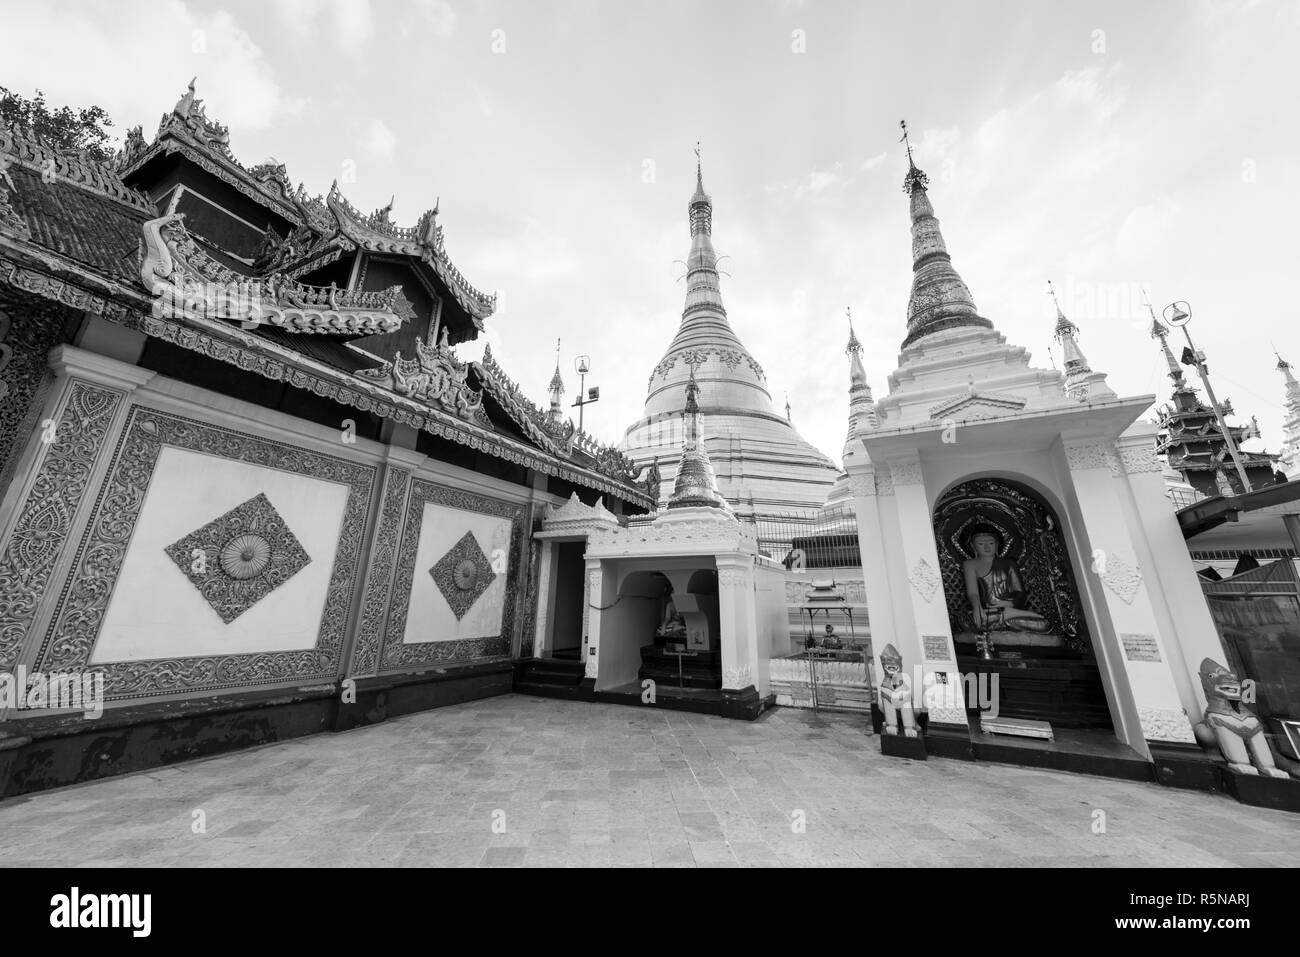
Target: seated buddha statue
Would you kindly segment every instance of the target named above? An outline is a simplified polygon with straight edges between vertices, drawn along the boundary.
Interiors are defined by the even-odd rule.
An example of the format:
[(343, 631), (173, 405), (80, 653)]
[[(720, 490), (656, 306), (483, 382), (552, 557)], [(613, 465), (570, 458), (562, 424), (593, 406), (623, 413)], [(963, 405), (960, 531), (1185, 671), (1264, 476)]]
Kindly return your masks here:
[(656, 630), (656, 637), (685, 640), (687, 636), (687, 625), (684, 617), (677, 609), (670, 595), (667, 595), (665, 602), (664, 614), (661, 624)]
[(981, 631), (1004, 630), (1044, 634), (1052, 630), (1051, 624), (1042, 616), (1028, 608), (1028, 597), (1018, 565), (1014, 560), (1001, 556), (1002, 534), (991, 525), (976, 525), (967, 537), (968, 553), (973, 556), (962, 563), (966, 594), (976, 628)]

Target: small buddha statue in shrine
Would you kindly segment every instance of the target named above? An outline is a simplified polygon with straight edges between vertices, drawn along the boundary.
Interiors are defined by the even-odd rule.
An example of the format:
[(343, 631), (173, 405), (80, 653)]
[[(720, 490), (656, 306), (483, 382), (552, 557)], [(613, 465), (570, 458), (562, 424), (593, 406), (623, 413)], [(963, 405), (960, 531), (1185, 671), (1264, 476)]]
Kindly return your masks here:
[(967, 537), (967, 551), (972, 557), (962, 563), (966, 594), (975, 626), (979, 631), (1005, 630), (1044, 634), (1052, 630), (1051, 622), (1028, 607), (1028, 593), (1024, 586), (1020, 569), (1015, 561), (1001, 555), (1003, 541), (1001, 532), (992, 525), (973, 526)]
[(687, 636), (687, 626), (684, 616), (677, 609), (669, 592), (665, 596), (664, 614), (660, 626), (655, 630), (656, 637), (678, 640), (685, 640)]

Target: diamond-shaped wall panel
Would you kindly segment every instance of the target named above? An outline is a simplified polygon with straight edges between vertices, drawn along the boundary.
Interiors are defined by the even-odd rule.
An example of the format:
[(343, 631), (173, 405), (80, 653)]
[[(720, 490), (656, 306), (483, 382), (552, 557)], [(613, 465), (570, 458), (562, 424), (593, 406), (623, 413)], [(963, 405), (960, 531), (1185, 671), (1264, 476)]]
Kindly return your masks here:
[(487, 589), (495, 578), (496, 574), (473, 533), (468, 531), (429, 571), (434, 581), (459, 621)]
[(264, 493), (252, 498), (166, 548), (166, 553), (227, 625), (231, 623), (256, 603), (286, 582), (312, 561)]

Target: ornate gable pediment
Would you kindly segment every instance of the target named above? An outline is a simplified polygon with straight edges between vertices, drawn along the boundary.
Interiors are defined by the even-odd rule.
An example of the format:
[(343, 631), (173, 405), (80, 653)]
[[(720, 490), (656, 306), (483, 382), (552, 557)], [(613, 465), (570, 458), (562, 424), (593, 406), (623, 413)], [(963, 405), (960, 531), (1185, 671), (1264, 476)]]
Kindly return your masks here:
[(612, 528), (620, 525), (618, 518), (603, 505), (603, 496), (592, 507), (582, 503), (575, 492), (563, 505), (550, 507), (543, 520), (543, 533), (590, 532), (602, 528)]
[(982, 392), (972, 386), (964, 392), (930, 408), (929, 413), (931, 420), (940, 420), (959, 416), (964, 419), (973, 419), (996, 418), (1022, 410), (1028, 402), (1025, 398), (1004, 393)]

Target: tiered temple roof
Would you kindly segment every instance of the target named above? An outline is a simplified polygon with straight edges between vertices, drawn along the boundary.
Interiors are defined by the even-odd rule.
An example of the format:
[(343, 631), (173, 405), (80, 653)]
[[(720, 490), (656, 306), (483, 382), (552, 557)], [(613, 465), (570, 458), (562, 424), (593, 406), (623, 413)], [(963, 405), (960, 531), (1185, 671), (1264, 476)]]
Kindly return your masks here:
[[(1151, 336), (1159, 341), (1169, 376), (1173, 384), (1172, 401), (1159, 410), (1158, 423), (1160, 429), (1157, 452), (1166, 457), (1168, 464), (1201, 494), (1211, 497), (1224, 492), (1241, 495), (1244, 491), (1228, 449), (1228, 445), (1212, 407), (1200, 401), (1194, 388), (1188, 384), (1179, 362), (1174, 356), (1167, 341), (1169, 330), (1153, 318)], [(1277, 483), (1275, 465), (1280, 457), (1276, 454), (1248, 452), (1241, 448), (1242, 442), (1259, 437), (1259, 431), (1253, 420), (1249, 426), (1226, 425), (1239, 450), (1243, 466), (1253, 490)], [(1226, 400), (1219, 402), (1225, 421), (1233, 414), (1232, 402)]]
[(488, 351), (480, 363), (459, 361), (453, 347), (480, 335), (497, 302), (471, 285), (447, 257), (436, 204), (410, 229), (392, 224), (391, 206), (363, 215), (334, 187), (321, 199), (291, 188), (285, 167), (274, 162), (248, 167), (235, 159), (226, 128), (208, 118), (192, 83), (147, 144), (139, 127), (129, 132), (123, 153), (107, 164), (53, 148), (17, 130), (0, 128), (0, 284), (16, 295), (36, 296), (104, 318), (247, 375), (270, 379), (380, 419), (388, 419), (490, 456), (600, 491), (640, 508), (653, 504), (630, 459), (579, 431), (554, 421), (524, 396)]

